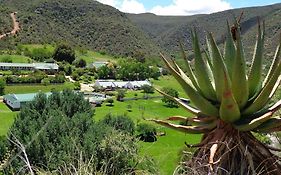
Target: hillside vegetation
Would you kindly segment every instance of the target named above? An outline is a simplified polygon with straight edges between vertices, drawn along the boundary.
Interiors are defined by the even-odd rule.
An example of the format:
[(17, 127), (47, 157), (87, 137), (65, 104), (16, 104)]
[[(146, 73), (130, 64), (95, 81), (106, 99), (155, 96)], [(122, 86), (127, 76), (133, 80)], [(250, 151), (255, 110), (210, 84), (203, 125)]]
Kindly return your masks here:
[[(91, 0), (70, 1), (64, 0), (32, 0), (28, 1), (20, 0), (2, 0), (1, 5), (4, 10), (0, 10), (1, 20), (0, 21), (3, 26), (11, 27), (11, 22), (5, 16), (9, 16), (9, 12), (18, 12), (18, 18), (22, 29), (16, 39), (17, 42), (29, 44), (39, 43), (67, 42), (75, 46), (87, 47), (98, 51), (102, 51), (112, 55), (133, 56), (137, 53), (143, 53), (146, 55), (155, 55), (160, 49), (141, 31), (128, 19), (126, 15), (113, 8)], [(2, 15), (6, 18), (2, 19)]]
[(255, 42), (255, 36), (257, 32), (257, 25), (258, 21), (257, 18), (260, 17), (260, 21), (265, 20), (266, 26), (266, 46), (267, 54), (273, 55), (272, 54), (277, 45), (277, 43), (281, 29), (281, 3), (262, 7), (254, 7), (238, 9), (229, 10), (208, 15), (180, 16), (157, 16), (153, 14), (142, 14), (136, 15), (132, 14), (128, 14), (128, 17), (145, 32), (157, 43), (159, 43), (161, 47), (167, 50), (171, 53), (173, 53), (179, 50), (178, 42), (182, 39), (187, 48), (191, 49), (191, 37), (190, 32), (194, 27), (197, 30), (202, 44), (205, 43), (205, 35), (206, 31), (213, 32), (218, 42), (222, 43), (226, 34), (226, 22), (228, 19), (232, 25), (233, 21), (233, 17), (239, 17), (242, 11), (244, 12), (241, 25), (244, 43), (250, 47), (246, 49), (253, 49)]

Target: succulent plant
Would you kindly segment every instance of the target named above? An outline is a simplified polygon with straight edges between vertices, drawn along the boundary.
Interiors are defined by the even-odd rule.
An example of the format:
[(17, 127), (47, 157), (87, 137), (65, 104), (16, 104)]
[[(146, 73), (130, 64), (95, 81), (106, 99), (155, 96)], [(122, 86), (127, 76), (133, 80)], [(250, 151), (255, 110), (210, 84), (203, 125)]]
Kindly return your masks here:
[[(190, 65), (181, 43), (182, 56), (186, 63), (186, 73), (181, 69), (174, 60), (168, 60), (165, 56), (161, 54), (162, 58), (170, 72), (180, 84), (188, 97), (190, 98), (192, 105), (184, 103), (180, 98), (175, 98), (164, 93), (158, 90), (160, 93), (176, 102), (190, 113), (194, 115), (193, 117), (173, 116), (168, 118), (167, 121), (155, 119), (150, 120), (167, 127), (188, 133), (203, 134), (202, 141), (197, 145), (189, 145), (189, 146), (198, 148), (189, 162), (185, 162), (186, 167), (192, 168), (194, 170), (184, 173), (194, 173), (203, 174), (207, 173), (222, 174), (281, 174), (281, 167), (279, 163), (279, 159), (276, 155), (272, 154), (271, 150), (277, 150), (262, 143), (253, 136), (252, 132), (263, 133), (269, 133), (281, 131), (281, 117), (273, 115), (281, 106), (281, 100), (274, 104), (270, 101), (277, 90), (281, 80), (280, 74), (281, 70), (280, 46), (281, 42), (281, 38), (270, 68), (265, 78), (262, 75), (263, 68), (265, 32), (265, 26), (258, 24), (258, 33), (251, 66), (248, 72), (246, 68), (246, 61), (238, 22), (236, 22), (234, 32), (227, 23), (227, 33), (224, 50), (224, 54), (222, 54), (212, 34), (208, 33), (206, 41), (207, 49), (202, 52), (196, 31), (191, 32), (192, 38), (192, 45), (195, 57), (194, 66)], [(189, 125), (185, 126), (169, 122), (168, 121), (187, 121)]]

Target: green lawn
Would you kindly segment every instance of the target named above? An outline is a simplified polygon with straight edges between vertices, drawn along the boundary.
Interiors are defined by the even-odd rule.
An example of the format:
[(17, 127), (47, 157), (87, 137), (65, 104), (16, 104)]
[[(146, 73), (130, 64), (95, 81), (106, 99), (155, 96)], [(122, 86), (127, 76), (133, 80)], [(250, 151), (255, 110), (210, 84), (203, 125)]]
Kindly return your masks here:
[(6, 105), (7, 104), (1, 103), (0, 104), (0, 136), (5, 135), (6, 135), (10, 127), (13, 123), (14, 119), (18, 112), (14, 112), (9, 109)]
[(180, 85), (176, 80), (174, 77), (170, 76), (163, 76), (158, 79), (160, 80), (152, 80), (153, 86), (157, 88), (168, 87), (176, 89), (176, 90), (180, 92), (179, 93), (180, 97), (187, 98), (185, 93), (184, 92), (184, 91)]
[(64, 89), (74, 89), (74, 87), (73, 83), (67, 82), (63, 84), (53, 84), (45, 86), (43, 85), (38, 84), (22, 85), (9, 85), (5, 87), (5, 94), (18, 93), (35, 93), (40, 91), (43, 92), (49, 92), (53, 90), (58, 91), (62, 91)]
[(55, 48), (55, 47), (49, 44), (43, 44), (45, 45), (41, 44), (26, 44), (21, 46), (25, 49), (27, 49), (32, 52), (34, 50), (32, 49), (42, 48), (46, 50), (48, 52), (54, 52)]
[(28, 63), (32, 60), (30, 58), (22, 55), (13, 55), (4, 54), (0, 55), (0, 62), (5, 62), (5, 60), (10, 60), (14, 63)]
[[(113, 57), (105, 54), (102, 54), (98, 52), (90, 51), (88, 50), (83, 53), (82, 53), (77, 50), (76, 51), (76, 57), (82, 59), (83, 59), (89, 64), (96, 61), (104, 61), (113, 60)], [(43, 44), (29, 44), (25, 45), (22, 45), (24, 49), (29, 49), (27, 50), (31, 51), (36, 48), (42, 48), (46, 49), (47, 52), (49, 52), (53, 53), (55, 49), (56, 48), (52, 45), (48, 44), (41, 45)]]
[[(185, 141), (191, 144), (198, 143), (201, 137), (200, 135), (193, 135), (181, 133), (158, 125), (154, 125), (159, 129), (157, 131), (166, 132), (166, 136), (159, 137), (157, 142), (152, 143), (148, 143), (140, 142), (141, 150), (142, 155), (152, 156), (156, 161), (160, 169), (160, 175), (168, 175), (172, 174), (177, 165), (179, 158), (180, 152), (184, 147), (184, 143)], [(110, 113), (114, 115), (121, 115), (125, 114), (129, 117), (133, 119), (135, 123), (144, 122), (143, 118), (155, 118), (164, 119), (170, 116), (177, 115), (181, 115), (188, 116), (188, 113), (184, 109), (180, 108), (169, 108), (165, 106), (160, 99), (154, 99), (150, 100), (142, 100), (122, 102), (115, 101), (113, 107), (106, 106), (106, 102), (101, 107), (97, 107), (94, 118), (97, 120), (102, 119), (106, 114)], [(132, 106), (132, 112), (127, 112), (127, 108), (128, 104)], [(140, 93), (137, 95), (140, 96)]]

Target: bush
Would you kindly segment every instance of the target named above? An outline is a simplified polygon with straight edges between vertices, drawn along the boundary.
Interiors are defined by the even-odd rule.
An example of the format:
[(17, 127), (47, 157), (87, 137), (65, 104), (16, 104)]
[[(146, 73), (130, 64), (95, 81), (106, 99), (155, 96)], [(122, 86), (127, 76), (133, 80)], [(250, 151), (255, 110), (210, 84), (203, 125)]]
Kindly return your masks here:
[(111, 98), (110, 98), (106, 100), (107, 102), (107, 104), (108, 102), (110, 106), (113, 106), (114, 100)]
[(6, 83), (4, 79), (2, 77), (0, 80), (0, 95), (4, 95), (5, 93), (5, 89)]
[(7, 145), (8, 147), (7, 143), (7, 139), (6, 136), (0, 136), (0, 162), (4, 160), (5, 159), (5, 155), (6, 155), (8, 150)]
[(152, 86), (148, 85), (144, 85), (140, 88), (143, 90), (143, 93), (150, 93), (150, 94), (154, 93), (154, 88)]
[(74, 66), (78, 68), (82, 68), (86, 67), (86, 63), (87, 64), (85, 60), (83, 59), (77, 59), (79, 60), (75, 60), (73, 64), (76, 65)]
[(41, 80), (41, 84), (45, 85), (46, 86), (50, 84), (50, 79), (49, 78), (45, 78)]
[[(173, 97), (174, 97), (178, 98), (179, 96), (179, 92), (176, 90), (172, 88), (168, 87), (164, 87), (163, 89), (162, 87), (162, 91), (167, 94)], [(168, 107), (178, 107), (178, 104), (174, 101), (164, 96), (162, 99), (163, 102), (167, 104)]]
[(126, 90), (120, 89), (118, 89), (117, 92), (117, 97), (116, 95), (117, 101), (122, 101), (125, 96)]
[(103, 124), (107, 126), (110, 126), (117, 130), (128, 133), (132, 135), (134, 134), (135, 130), (135, 125), (131, 118), (130, 118), (126, 116), (112, 116), (111, 114), (107, 114), (101, 122)]
[(81, 87), (80, 83), (76, 81), (74, 84), (74, 90), (80, 90), (81, 88)]
[(156, 129), (153, 125), (145, 123), (142, 123), (138, 124), (136, 129), (138, 138), (142, 141), (147, 142), (153, 142), (157, 141), (156, 133), (157, 135)]

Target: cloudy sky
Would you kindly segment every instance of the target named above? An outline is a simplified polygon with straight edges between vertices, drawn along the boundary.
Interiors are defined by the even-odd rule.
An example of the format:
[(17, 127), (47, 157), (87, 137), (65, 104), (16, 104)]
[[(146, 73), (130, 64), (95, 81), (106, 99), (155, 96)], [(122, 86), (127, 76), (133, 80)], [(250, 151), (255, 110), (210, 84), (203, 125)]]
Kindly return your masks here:
[(281, 3), (281, 0), (96, 0), (102, 3), (113, 6), (121, 11), (131, 13), (138, 13), (151, 12), (158, 15), (191, 15), (201, 13), (211, 13), (219, 11), (227, 10), (227, 9), (244, 7), (255, 6), (268, 5), (276, 3)]

